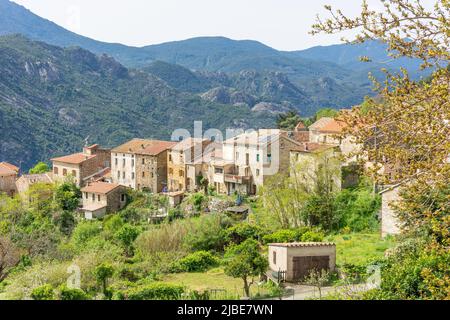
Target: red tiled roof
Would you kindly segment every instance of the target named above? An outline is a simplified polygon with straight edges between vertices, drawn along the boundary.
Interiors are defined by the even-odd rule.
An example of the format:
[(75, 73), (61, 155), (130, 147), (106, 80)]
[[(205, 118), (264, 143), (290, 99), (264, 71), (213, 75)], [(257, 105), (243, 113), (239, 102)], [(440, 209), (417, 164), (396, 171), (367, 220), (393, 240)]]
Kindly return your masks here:
[(337, 133), (342, 133), (344, 128), (346, 127), (346, 124), (344, 122), (333, 119), (333, 120), (329, 122), (321, 128), (319, 130), (320, 132)]
[(19, 168), (9, 163), (5, 162), (0, 162), (0, 175), (13, 175), (18, 173), (19, 172)]
[(113, 149), (112, 148), (112, 152), (119, 153), (127, 153), (149, 155), (157, 155), (166, 150), (172, 147), (178, 143), (171, 141), (151, 140), (139, 139), (134, 139), (127, 142)]
[(327, 242), (296, 242), (292, 243), (270, 243), (269, 246), (289, 247), (311, 247), (330, 246), (336, 246), (336, 244), (335, 243)]
[(82, 192), (93, 193), (106, 194), (112, 191), (118, 187), (120, 186), (120, 185), (112, 183), (100, 182), (94, 182), (81, 189)]
[(328, 117), (322, 117), (322, 118), (318, 120), (308, 128), (311, 130), (320, 130), (329, 123), (333, 121), (335, 119)]
[(51, 159), (52, 162), (59, 162), (73, 164), (80, 164), (84, 162), (97, 156), (95, 155), (86, 155), (82, 153), (76, 153), (74, 154), (68, 155), (56, 158)]

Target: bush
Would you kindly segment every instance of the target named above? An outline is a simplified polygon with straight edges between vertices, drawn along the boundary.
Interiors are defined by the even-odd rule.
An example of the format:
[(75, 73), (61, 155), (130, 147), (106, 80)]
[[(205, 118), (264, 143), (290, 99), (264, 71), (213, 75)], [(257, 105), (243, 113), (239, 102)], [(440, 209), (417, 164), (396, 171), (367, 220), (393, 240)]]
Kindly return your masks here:
[(299, 235), (297, 231), (293, 230), (286, 229), (282, 229), (270, 234), (263, 237), (263, 241), (265, 244), (272, 243), (279, 243), (294, 242), (299, 240)]
[(264, 233), (262, 229), (258, 226), (254, 225), (244, 222), (235, 225), (225, 230), (225, 235), (227, 243), (232, 243), (239, 244), (244, 241), (248, 239), (252, 239), (259, 240)]
[(304, 242), (319, 242), (323, 241), (324, 237), (324, 234), (320, 232), (310, 231), (306, 231), (301, 237), (301, 241)]
[(73, 231), (72, 236), (72, 240), (75, 246), (82, 249), (86, 246), (87, 242), (100, 234), (102, 230), (101, 222), (97, 221), (86, 221), (78, 224), (76, 228)]
[(219, 261), (214, 255), (209, 252), (205, 251), (198, 251), (191, 254), (181, 259), (174, 263), (171, 267), (171, 272), (204, 272), (213, 267), (218, 265)]
[(148, 285), (130, 289), (124, 292), (123, 296), (128, 300), (179, 300), (182, 296), (185, 291), (183, 287), (179, 285), (160, 283), (155, 282)]
[(60, 289), (60, 300), (90, 300), (89, 297), (83, 290), (75, 288), (69, 288), (66, 286), (62, 286)]
[(213, 250), (218, 251), (222, 251), (226, 242), (224, 231), (224, 229), (231, 225), (229, 218), (223, 215), (214, 214), (200, 217), (192, 220), (193, 223), (191, 231), (186, 236), (184, 242), (185, 246), (192, 251), (208, 251)]
[(38, 287), (34, 289), (33, 290), (31, 294), (32, 299), (35, 300), (54, 300), (54, 292), (53, 287), (49, 284), (45, 284), (45, 285)]

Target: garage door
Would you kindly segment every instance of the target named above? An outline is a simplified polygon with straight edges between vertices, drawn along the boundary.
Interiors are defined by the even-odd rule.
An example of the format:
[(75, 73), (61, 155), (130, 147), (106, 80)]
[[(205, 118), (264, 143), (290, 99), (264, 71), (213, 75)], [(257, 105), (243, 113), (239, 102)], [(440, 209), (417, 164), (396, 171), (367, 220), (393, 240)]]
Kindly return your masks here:
[(293, 276), (294, 280), (301, 280), (309, 275), (312, 270), (329, 270), (329, 256), (306, 256), (304, 257), (293, 257)]

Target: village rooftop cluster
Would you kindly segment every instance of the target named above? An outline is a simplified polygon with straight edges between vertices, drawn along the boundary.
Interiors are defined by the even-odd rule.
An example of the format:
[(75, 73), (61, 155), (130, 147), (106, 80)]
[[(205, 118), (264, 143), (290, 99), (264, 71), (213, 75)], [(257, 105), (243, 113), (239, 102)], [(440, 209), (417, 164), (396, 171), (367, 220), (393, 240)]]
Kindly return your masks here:
[[(181, 202), (186, 193), (196, 192), (210, 185), (218, 194), (228, 194), (255, 195), (269, 178), (278, 173), (291, 173), (294, 168), (304, 173), (297, 176), (305, 180), (312, 179), (311, 173), (323, 166), (331, 166), (333, 187), (336, 191), (358, 182), (354, 175), (343, 175), (344, 169), (353, 166), (356, 160), (348, 156), (359, 146), (353, 142), (351, 137), (343, 136), (344, 124), (332, 118), (323, 117), (308, 128), (300, 122), (292, 132), (278, 129), (261, 129), (241, 134), (221, 142), (196, 138), (187, 138), (179, 142), (141, 139), (134, 139), (112, 149), (105, 149), (96, 144), (84, 147), (82, 152), (51, 159), (53, 171), (41, 174), (20, 174), (18, 167), (5, 162), (0, 162), (0, 191), (12, 196), (18, 192), (23, 198), (32, 184), (38, 183), (53, 183), (71, 177), (82, 192), (82, 200), (79, 210), (86, 219), (95, 219), (124, 208), (127, 200), (126, 195), (127, 188), (167, 195), (170, 205), (175, 206)], [(383, 202), (381, 215), (383, 235), (399, 233), (398, 224), (389, 203), (398, 199), (398, 189), (390, 187), (382, 192)]]

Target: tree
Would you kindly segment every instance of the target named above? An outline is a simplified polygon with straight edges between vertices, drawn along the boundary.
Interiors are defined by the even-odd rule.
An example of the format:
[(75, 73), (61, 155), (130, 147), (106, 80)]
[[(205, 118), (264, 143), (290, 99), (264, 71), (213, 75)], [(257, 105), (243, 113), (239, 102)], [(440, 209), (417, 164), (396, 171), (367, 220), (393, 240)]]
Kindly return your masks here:
[(322, 269), (319, 271), (315, 269), (314, 268), (304, 280), (305, 284), (313, 286), (317, 288), (319, 292), (319, 299), (322, 299), (322, 289), (329, 281), (329, 279), (330, 275), (328, 271), (324, 269)]
[[(450, 50), (450, 0), (436, 0), (433, 8), (427, 9), (423, 1), (393, 0), (380, 0), (383, 10), (372, 10), (367, 1), (363, 1), (361, 13), (355, 17), (346, 17), (342, 11), (325, 6), (332, 16), (324, 21), (319, 18), (311, 34), (324, 33), (330, 34), (354, 29), (358, 32), (353, 42), (360, 43), (370, 40), (380, 41), (386, 44), (391, 58), (407, 57), (422, 60), (421, 69), (431, 71), (431, 77), (425, 81), (412, 81), (404, 68), (399, 72), (384, 71), (386, 75), (385, 82), (380, 82), (372, 77), (376, 91), (379, 95), (379, 99), (367, 99), (362, 107), (355, 107), (349, 112), (342, 112), (338, 117), (346, 124), (344, 131), (363, 147), (354, 153), (362, 160), (371, 162), (368, 172), (378, 184), (402, 183), (402, 200), (395, 206), (407, 235), (400, 245), (411, 239), (420, 238), (426, 243), (418, 253), (412, 247), (388, 268), (382, 281), (382, 289), (400, 298), (447, 298), (450, 286), (450, 274), (444, 263), (435, 263), (436, 259), (445, 259), (444, 254), (448, 252), (450, 224), (448, 202), (448, 182), (450, 178), (450, 124)], [(370, 61), (370, 57), (360, 57), (364, 61)], [(406, 285), (400, 283), (415, 279)], [(422, 262), (416, 257), (424, 257)]]
[[(446, 0), (437, 0), (432, 10), (425, 9), (420, 0), (416, 2), (404, 0), (382, 0), (383, 11), (374, 10), (363, 0), (361, 15), (353, 18), (345, 16), (343, 12), (326, 6), (331, 15), (330, 19), (320, 20), (313, 26), (312, 35), (322, 32), (330, 34), (348, 30), (359, 30), (354, 42), (361, 43), (370, 39), (380, 41), (386, 44), (391, 58), (408, 57), (422, 60), (421, 68), (433, 71), (429, 82), (413, 82), (405, 69), (396, 74), (385, 70), (386, 79), (383, 84), (374, 79), (375, 89), (382, 99), (368, 99), (364, 108), (354, 108), (352, 112), (344, 112), (339, 116), (347, 125), (346, 132), (355, 137), (356, 142), (364, 146), (360, 153), (373, 163), (371, 175), (381, 183), (391, 183), (397, 181), (416, 180), (419, 174), (426, 174), (428, 183), (448, 180), (450, 171), (447, 159), (450, 151), (450, 127), (447, 122), (450, 117), (450, 73), (449, 68), (450, 48), (450, 2)], [(395, 175), (383, 175), (379, 169), (386, 166), (396, 167)], [(371, 60), (368, 56), (362, 60)]]
[[(244, 290), (246, 297), (250, 297), (250, 287), (254, 281), (254, 277), (262, 275), (267, 271), (268, 263), (267, 259), (260, 252), (259, 243), (252, 239), (247, 239), (247, 240), (238, 245), (232, 245), (226, 249), (225, 257), (227, 260), (225, 264), (225, 273), (230, 276), (236, 278), (241, 278), (244, 283)], [(248, 281), (251, 276), (252, 280)]]
[(277, 117), (277, 128), (280, 129), (292, 131), (297, 125), (299, 122), (303, 122), (299, 114), (295, 111), (288, 111), (288, 112), (281, 114), (280, 113)]
[(107, 283), (108, 279), (112, 277), (114, 273), (114, 270), (112, 266), (106, 263), (102, 263), (96, 267), (94, 271), (94, 275), (98, 283), (101, 285), (103, 294), (108, 297)]
[(121, 245), (125, 248), (125, 254), (128, 256), (132, 256), (133, 254), (134, 249), (133, 244), (136, 239), (140, 233), (139, 229), (129, 224), (125, 224), (118, 230), (116, 234), (116, 238), (120, 241)]
[(71, 182), (64, 182), (56, 188), (55, 199), (58, 205), (62, 210), (71, 212), (78, 208), (79, 204), (79, 200), (81, 197), (81, 192), (79, 188), (75, 184)]
[(20, 254), (17, 248), (8, 237), (0, 236), (0, 283), (4, 280), (15, 266), (19, 263), (20, 259)]
[(333, 118), (337, 116), (339, 112), (337, 110), (329, 108), (323, 108), (316, 112), (316, 114), (314, 118), (314, 121), (317, 121), (325, 117)]
[(29, 171), (30, 174), (40, 174), (49, 172), (50, 170), (49, 166), (45, 163), (44, 162), (40, 162), (37, 164), (32, 168)]

